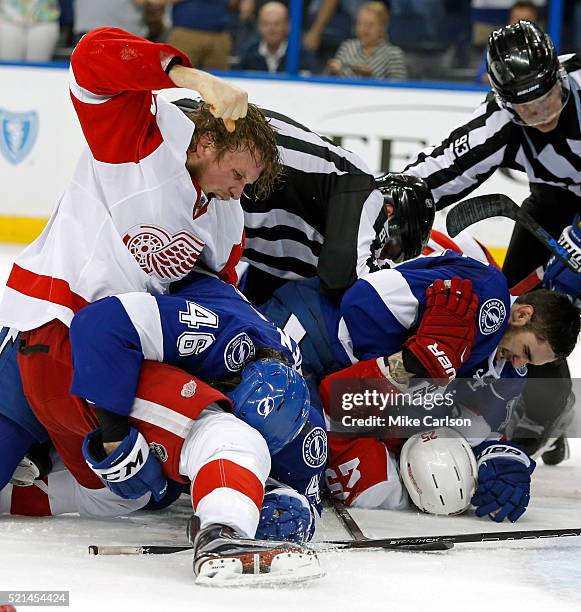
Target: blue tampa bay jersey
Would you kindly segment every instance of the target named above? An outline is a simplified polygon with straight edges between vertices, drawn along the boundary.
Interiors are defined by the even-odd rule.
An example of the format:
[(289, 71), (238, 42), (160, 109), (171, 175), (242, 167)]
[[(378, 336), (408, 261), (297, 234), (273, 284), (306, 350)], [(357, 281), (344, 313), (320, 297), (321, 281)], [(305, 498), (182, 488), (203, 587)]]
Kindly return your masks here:
[(322, 414), (312, 406), (307, 422), (297, 437), (272, 457), (270, 477), (277, 481), (293, 488), (306, 497), (319, 516), (322, 514), (321, 483), (327, 460), (327, 437), (325, 424)]
[(71, 392), (105, 409), (123, 415), (129, 415), (134, 400), (142, 361), (146, 359), (177, 366), (207, 382), (227, 379), (240, 370), (259, 348), (269, 348), (281, 352), (293, 367), (300, 369), (301, 357), (297, 344), (254, 308), (236, 288), (212, 276), (195, 272), (188, 276), (188, 282), (181, 282), (175, 294), (154, 296), (144, 293), (130, 293), (102, 299), (85, 307), (74, 317), (70, 330), (74, 370)]
[(298, 342), (303, 359), (303, 371), (315, 399), (318, 385), (323, 377), (360, 360), (388, 356), (401, 350), (404, 341), (414, 333), (425, 311), (425, 290), (437, 279), (450, 279), (455, 276), (470, 279), (479, 298), (477, 317), (477, 335), (470, 357), (460, 369), (454, 385), (457, 403), (483, 416), (492, 431), (500, 428), (507, 415), (507, 403), (521, 392), (527, 368), (516, 370), (508, 363), (495, 359), (497, 345), (507, 329), (511, 302), (506, 279), (498, 269), (457, 253), (447, 251), (406, 262), (393, 269), (377, 271), (362, 277), (345, 293), (338, 306), (321, 294), (316, 279), (288, 283), (275, 292), (274, 296), (261, 308), (266, 315)]
[(479, 298), (477, 318), (477, 336), (470, 357), (458, 372), (458, 376), (470, 376), (494, 351), (507, 328), (511, 301), (505, 276), (498, 269), (450, 251), (417, 258), (393, 268), (370, 273), (357, 281), (344, 295), (338, 306), (321, 294), (317, 279), (287, 283), (275, 292), (273, 297), (261, 308), (264, 313), (299, 344), (303, 360), (303, 374), (318, 383), (326, 375), (362, 360), (388, 356), (401, 350), (403, 344), (416, 330), (425, 311), (425, 296), (427, 288), (437, 279), (450, 279), (455, 276), (470, 279)]
[[(479, 365), (471, 375), (453, 381), (448, 389), (453, 392), (455, 405), (461, 408), (466, 408), (477, 417), (471, 421), (475, 424), (479, 416), (491, 431), (502, 433), (510, 415), (511, 401), (520, 395), (524, 388), (528, 371), (527, 365), (515, 369), (508, 361), (495, 357), (495, 351)], [(476, 428), (469, 433), (473, 436)]]
[(449, 250), (429, 256), (418, 258), (402, 264), (393, 269), (380, 270), (362, 277), (346, 292), (336, 313), (332, 313), (326, 308), (326, 322), (336, 358), (346, 366), (357, 361), (390, 355), (399, 351), (406, 339), (414, 333), (425, 312), (426, 289), (437, 279), (450, 279), (455, 276), (472, 281), (472, 286), (479, 299), (477, 315), (477, 334), (470, 357), (457, 372), (459, 377), (471, 375), (480, 364), (490, 356), (507, 329), (511, 302), (506, 279), (500, 270)]

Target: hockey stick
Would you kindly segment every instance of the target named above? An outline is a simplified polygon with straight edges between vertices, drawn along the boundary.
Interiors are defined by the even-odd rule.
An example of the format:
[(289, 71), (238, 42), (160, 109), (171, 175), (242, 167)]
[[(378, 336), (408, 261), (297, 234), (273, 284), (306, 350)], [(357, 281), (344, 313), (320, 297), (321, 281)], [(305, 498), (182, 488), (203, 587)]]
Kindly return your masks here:
[(490, 194), (488, 195), (476, 196), (457, 204), (448, 214), (446, 218), (446, 226), (449, 235), (453, 238), (465, 229), (475, 223), (492, 217), (501, 216), (509, 218), (519, 223), (541, 242), (551, 253), (559, 258), (564, 264), (577, 273), (581, 273), (581, 261), (574, 257), (574, 253), (567, 249), (567, 244), (554, 238), (536, 222), (532, 216), (520, 207), (514, 201), (504, 194)]
[[(330, 501), (331, 506), (345, 529), (353, 539), (352, 543), (366, 543), (372, 540), (365, 536), (358, 524), (345, 505), (332, 497)], [(381, 546), (381, 548), (391, 550), (424, 551), (438, 551), (451, 549), (454, 543), (444, 542), (421, 542), (417, 543), (412, 543)], [(329, 542), (333, 547), (336, 548), (334, 542)], [(358, 548), (349, 546), (348, 548)]]
[[(357, 540), (344, 540), (320, 542), (309, 545), (311, 549), (317, 552), (323, 552), (340, 550), (365, 549), (408, 550), (402, 547), (411, 546), (415, 547), (425, 544), (440, 543), (453, 544), (536, 539), (581, 536), (581, 528), (562, 529), (530, 530), (473, 533), (467, 534), (395, 538), (388, 538)], [(110, 546), (91, 545), (89, 549), (89, 554), (98, 555), (118, 555), (169, 554), (192, 549), (191, 545)], [(421, 550), (416, 547), (411, 550)]]
[[(332, 498), (324, 499), (324, 505), (332, 509), (341, 523), (353, 540), (315, 543), (307, 546), (318, 552), (341, 549), (367, 548), (367, 546), (350, 546), (357, 544), (365, 544), (373, 540), (367, 538), (345, 505)], [(89, 550), (89, 555), (131, 555), (154, 554), (170, 554), (193, 549), (190, 545), (115, 546), (108, 546), (90, 545)], [(386, 543), (379, 546), (375, 545), (371, 548), (380, 548), (388, 550), (427, 551), (436, 551), (447, 550), (453, 547), (453, 543), (449, 542), (417, 541), (419, 542), (402, 542)]]
[(581, 536), (581, 528), (566, 529), (530, 530), (474, 533), (465, 534), (399, 538), (369, 539), (361, 542), (348, 540), (328, 542), (323, 544), (333, 545), (339, 548), (382, 548), (386, 546), (411, 545), (433, 542), (439, 542), (456, 544), (461, 543), (470, 543), (532, 539), (555, 538), (573, 536)]
[(345, 505), (333, 498), (330, 498), (330, 505), (341, 523), (350, 536), (356, 541), (364, 541), (368, 539), (363, 533), (356, 521), (345, 506)]

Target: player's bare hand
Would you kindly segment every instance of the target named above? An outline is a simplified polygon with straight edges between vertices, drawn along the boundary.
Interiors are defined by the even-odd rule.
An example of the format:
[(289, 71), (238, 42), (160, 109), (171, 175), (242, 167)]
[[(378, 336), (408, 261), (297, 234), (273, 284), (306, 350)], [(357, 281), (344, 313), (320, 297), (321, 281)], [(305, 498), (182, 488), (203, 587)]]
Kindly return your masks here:
[(175, 65), (168, 75), (178, 87), (184, 87), (198, 91), (205, 102), (209, 105), (212, 115), (223, 120), (227, 130), (232, 133), (235, 129), (235, 121), (246, 116), (248, 105), (248, 93), (218, 77), (198, 70)]

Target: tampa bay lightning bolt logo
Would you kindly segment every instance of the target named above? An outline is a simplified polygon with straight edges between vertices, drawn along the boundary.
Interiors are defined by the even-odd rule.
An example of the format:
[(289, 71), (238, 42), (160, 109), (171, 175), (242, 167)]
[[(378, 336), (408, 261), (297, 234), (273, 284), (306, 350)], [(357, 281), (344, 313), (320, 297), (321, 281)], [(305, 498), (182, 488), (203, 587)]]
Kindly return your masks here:
[(0, 150), (6, 159), (12, 164), (16, 165), (23, 161), (26, 156), (30, 153), (37, 139), (39, 123), (38, 115), (35, 111), (25, 112), (12, 112), (0, 108)]
[(318, 468), (324, 465), (327, 459), (327, 437), (325, 431), (320, 427), (315, 427), (304, 437), (302, 448), (303, 459), (307, 465), (313, 468)]
[(231, 340), (227, 345), (224, 352), (224, 361), (227, 369), (233, 372), (239, 371), (243, 366), (255, 353), (255, 348), (254, 344), (250, 338), (246, 333), (240, 333)]
[(264, 418), (265, 418), (271, 413), (275, 406), (275, 400), (270, 396), (266, 396), (268, 397), (263, 398), (258, 402), (257, 407), (257, 413)]
[(502, 301), (493, 298), (485, 301), (480, 310), (479, 317), (479, 326), (481, 334), (488, 335), (494, 333), (499, 330), (503, 323), (506, 315), (506, 310)]

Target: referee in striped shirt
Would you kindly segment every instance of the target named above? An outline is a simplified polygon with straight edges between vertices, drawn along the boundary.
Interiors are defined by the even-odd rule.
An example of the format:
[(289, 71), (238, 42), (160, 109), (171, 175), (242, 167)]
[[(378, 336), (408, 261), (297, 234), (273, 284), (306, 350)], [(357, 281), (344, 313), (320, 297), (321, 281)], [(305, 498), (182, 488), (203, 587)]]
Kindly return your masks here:
[[(493, 90), (465, 124), (454, 129), (442, 143), (423, 152), (407, 167), (406, 171), (427, 181), (439, 209), (460, 201), (501, 167), (527, 172), (531, 194), (521, 205), (551, 234), (557, 237), (581, 209), (581, 58), (574, 54), (558, 57), (550, 37), (531, 22), (522, 20), (492, 33), (488, 43), (487, 70)], [(557, 362), (546, 366), (529, 368), (529, 378), (549, 378), (562, 379), (558, 389), (554, 385), (528, 383), (523, 395), (527, 418), (548, 430), (565, 407), (571, 391), (571, 380), (566, 362)], [(539, 242), (517, 223), (513, 231), (503, 269), (510, 286), (514, 286), (549, 259), (549, 254)]]
[[(439, 210), (462, 199), (484, 182), (500, 167), (527, 172), (531, 193), (522, 205), (551, 235), (558, 236), (581, 209), (581, 57), (573, 54), (558, 58), (550, 38), (531, 22), (523, 20), (492, 33), (488, 48), (488, 72), (493, 90), (465, 124), (456, 128), (438, 145), (420, 153), (404, 172), (423, 178), (431, 189)], [(549, 254), (539, 242), (517, 224), (512, 235), (503, 269), (511, 287), (548, 260)]]
[(257, 305), (270, 298), (275, 289), (287, 280), (296, 280), (319, 276), (323, 290), (332, 296), (339, 295), (362, 275), (376, 269), (376, 256), (383, 246), (382, 229), (387, 228), (388, 218), (383, 198), (368, 167), (358, 156), (285, 116), (270, 110), (262, 109), (276, 133), (276, 138), (284, 173), (280, 185), (265, 199), (255, 199), (251, 187), (245, 189), (240, 201), (244, 212), (246, 241), (243, 259), (251, 264), (247, 275), (244, 292)]

